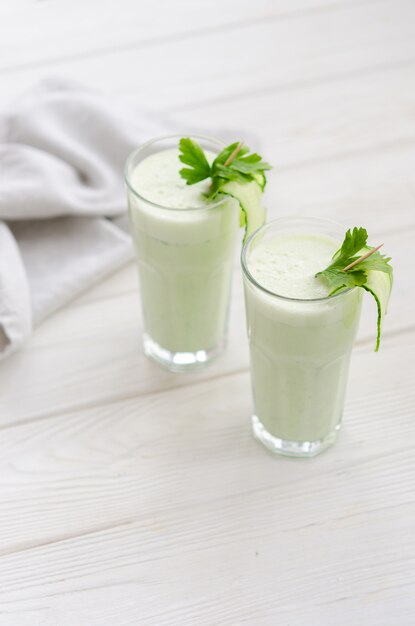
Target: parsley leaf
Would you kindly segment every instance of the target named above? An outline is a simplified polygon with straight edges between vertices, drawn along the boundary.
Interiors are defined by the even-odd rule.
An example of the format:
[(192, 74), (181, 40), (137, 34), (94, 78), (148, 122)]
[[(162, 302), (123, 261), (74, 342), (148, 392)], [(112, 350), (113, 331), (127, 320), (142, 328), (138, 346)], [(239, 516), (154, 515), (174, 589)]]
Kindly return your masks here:
[(349, 272), (344, 272), (334, 267), (330, 267), (325, 270), (317, 274), (316, 276), (323, 275), (329, 284), (331, 290), (329, 296), (333, 295), (339, 291), (352, 288), (355, 286), (362, 286), (366, 281), (366, 273), (361, 271)]
[(201, 181), (211, 176), (211, 167), (202, 149), (198, 143), (193, 141), (189, 138), (182, 138), (179, 143), (180, 154), (179, 157), (180, 161), (185, 164), (191, 166), (188, 168), (183, 168), (180, 170), (180, 174), (186, 181), (188, 185), (191, 185)]
[(179, 143), (179, 160), (190, 167), (180, 169), (180, 175), (185, 179), (187, 184), (191, 185), (211, 177), (211, 188), (207, 198), (212, 199), (219, 193), (228, 180), (243, 183), (255, 181), (263, 188), (265, 181), (265, 171), (271, 169), (271, 165), (263, 161), (261, 156), (256, 153), (249, 154), (248, 146), (242, 146), (235, 157), (228, 163), (229, 159), (239, 146), (239, 142), (232, 143), (221, 151), (210, 165), (200, 145), (195, 141), (189, 138), (182, 138)]
[(347, 231), (341, 247), (333, 256), (333, 262), (324, 270), (315, 275), (318, 276), (322, 275), (327, 281), (331, 289), (329, 295), (333, 295), (336, 292), (356, 286), (363, 286), (367, 281), (367, 272), (371, 270), (381, 271), (390, 274), (392, 273), (392, 267), (389, 265), (390, 257), (386, 257), (376, 251), (372, 255), (361, 261), (349, 270), (344, 271), (346, 267), (358, 260), (365, 252), (371, 250), (367, 243), (368, 235), (366, 229), (356, 227)]
[(346, 233), (345, 238), (341, 247), (336, 253), (334, 258), (339, 261), (339, 264), (345, 267), (350, 263), (349, 259), (352, 257), (365, 247), (368, 236), (366, 229), (354, 227), (352, 231), (349, 229)]
[(372, 294), (376, 301), (378, 311), (377, 336), (375, 351), (379, 348), (381, 325), (388, 304), (392, 283), (393, 268), (388, 262), (392, 259), (383, 255), (376, 251), (365, 258), (361, 258), (373, 249), (367, 245), (367, 229), (356, 227), (347, 231), (341, 247), (334, 255), (332, 263), (324, 270), (315, 275), (322, 276), (327, 282), (330, 288), (329, 296), (354, 287), (361, 287)]

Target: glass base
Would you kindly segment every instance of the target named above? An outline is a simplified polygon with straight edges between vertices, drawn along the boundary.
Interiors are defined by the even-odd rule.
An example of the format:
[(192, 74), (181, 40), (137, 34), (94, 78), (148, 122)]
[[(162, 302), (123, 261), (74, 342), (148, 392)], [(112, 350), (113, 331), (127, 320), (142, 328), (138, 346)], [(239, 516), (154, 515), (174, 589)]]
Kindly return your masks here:
[(164, 367), (171, 371), (180, 373), (197, 371), (205, 367), (222, 353), (225, 347), (226, 343), (225, 339), (210, 350), (200, 350), (193, 352), (172, 352), (162, 347), (147, 334), (143, 333), (143, 346), (145, 355)]
[(312, 457), (317, 455), (324, 450), (332, 445), (336, 441), (338, 433), (340, 429), (340, 424), (324, 438), (313, 441), (295, 441), (285, 440), (274, 436), (267, 431), (257, 416), (252, 415), (252, 426), (254, 437), (270, 450), (272, 453), (282, 455), (294, 457)]

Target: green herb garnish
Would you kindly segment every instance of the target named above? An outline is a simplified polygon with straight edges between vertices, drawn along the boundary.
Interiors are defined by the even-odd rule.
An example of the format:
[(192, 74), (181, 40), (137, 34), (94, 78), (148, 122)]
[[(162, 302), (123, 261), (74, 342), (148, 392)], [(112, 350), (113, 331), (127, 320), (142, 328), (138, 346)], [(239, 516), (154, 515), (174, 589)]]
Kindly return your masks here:
[(372, 248), (367, 245), (368, 235), (366, 229), (356, 227), (347, 231), (341, 248), (334, 254), (332, 263), (324, 270), (315, 275), (322, 276), (327, 280), (331, 290), (329, 296), (356, 286), (361, 287), (372, 294), (375, 299), (378, 311), (377, 330), (377, 337), (375, 351), (379, 349), (382, 321), (386, 311), (392, 285), (393, 268), (388, 262), (392, 259), (379, 253), (380, 246)]
[(236, 142), (228, 146), (221, 151), (210, 165), (202, 149), (198, 143), (189, 138), (182, 138), (179, 143), (180, 161), (189, 167), (180, 169), (180, 175), (185, 179), (187, 184), (191, 185), (211, 177), (212, 182), (210, 191), (207, 195), (211, 200), (220, 192), (222, 187), (229, 181), (237, 181), (243, 183), (254, 181), (262, 187), (265, 185), (265, 171), (271, 169), (270, 165), (262, 160), (261, 156), (255, 153), (249, 154), (250, 150), (240, 142)]
[(245, 239), (252, 232), (261, 226), (265, 221), (265, 211), (261, 203), (261, 196), (266, 184), (265, 171), (271, 169), (270, 165), (262, 160), (261, 156), (255, 153), (250, 154), (250, 149), (241, 142), (236, 142), (223, 149), (210, 165), (200, 145), (190, 138), (182, 138), (179, 143), (179, 157), (181, 162), (188, 166), (180, 170), (181, 177), (185, 179), (189, 186), (209, 178), (211, 179), (210, 191), (204, 195), (211, 201), (219, 194), (231, 196), (238, 201), (241, 209), (240, 225), (245, 227)]

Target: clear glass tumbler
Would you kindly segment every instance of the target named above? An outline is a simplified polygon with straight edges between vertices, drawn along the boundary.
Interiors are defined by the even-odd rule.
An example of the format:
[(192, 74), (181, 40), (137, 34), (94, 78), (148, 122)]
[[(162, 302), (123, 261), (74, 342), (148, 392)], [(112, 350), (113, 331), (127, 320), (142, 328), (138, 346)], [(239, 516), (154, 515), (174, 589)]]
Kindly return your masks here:
[[(130, 222), (136, 251), (144, 326), (143, 341), (145, 354), (173, 371), (188, 371), (202, 367), (222, 352), (225, 346), (231, 284), (239, 226), (239, 204), (231, 197), (222, 197), (213, 202), (189, 208), (179, 208), (157, 204), (147, 199), (133, 183), (131, 175), (139, 163), (156, 152), (178, 147), (180, 136), (169, 136), (150, 141), (131, 154), (126, 163), (125, 177), (127, 186)], [(224, 146), (221, 142), (200, 136), (193, 136), (203, 149), (215, 153), (220, 152)]]
[(280, 218), (266, 225), (254, 233), (243, 246), (242, 261), (254, 404), (252, 424), (255, 437), (273, 452), (293, 456), (314, 456), (334, 442), (341, 423), (350, 357), (359, 322), (361, 305), (361, 289), (351, 289), (333, 296), (315, 299), (287, 298), (266, 289), (257, 282), (250, 272), (249, 261), (253, 249), (268, 238), (284, 233), (312, 233), (328, 235), (342, 242), (345, 230), (334, 222), (315, 218)]

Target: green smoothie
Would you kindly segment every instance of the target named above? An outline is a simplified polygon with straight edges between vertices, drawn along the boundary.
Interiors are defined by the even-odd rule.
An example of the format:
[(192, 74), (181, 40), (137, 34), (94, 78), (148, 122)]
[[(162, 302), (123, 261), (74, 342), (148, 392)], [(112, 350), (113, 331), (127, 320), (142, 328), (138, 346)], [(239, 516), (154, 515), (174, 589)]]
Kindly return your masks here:
[[(237, 200), (225, 196), (209, 204), (204, 195), (210, 185), (205, 181), (189, 186), (178, 173), (181, 167), (178, 148), (169, 148), (154, 152), (132, 161), (128, 173), (130, 221), (136, 250), (145, 330), (144, 344), (147, 353), (171, 368), (179, 370), (205, 363), (222, 349), (225, 340), (235, 245), (238, 239), (240, 209)], [(207, 152), (208, 159), (214, 160), (215, 152)]]
[(316, 278), (315, 274), (329, 264), (334, 253), (339, 247), (341, 239), (325, 233), (327, 223), (323, 220), (287, 220), (288, 226), (284, 229), (284, 220), (277, 220), (255, 234), (244, 253), (244, 280), (254, 402), (255, 407), (253, 425), (255, 435), (273, 451), (292, 455), (307, 456), (315, 454), (333, 442), (341, 421), (351, 351), (357, 330), (360, 313), (361, 289), (356, 289), (328, 298), (328, 287), (323, 278)]

